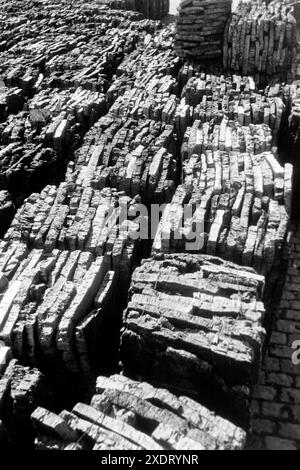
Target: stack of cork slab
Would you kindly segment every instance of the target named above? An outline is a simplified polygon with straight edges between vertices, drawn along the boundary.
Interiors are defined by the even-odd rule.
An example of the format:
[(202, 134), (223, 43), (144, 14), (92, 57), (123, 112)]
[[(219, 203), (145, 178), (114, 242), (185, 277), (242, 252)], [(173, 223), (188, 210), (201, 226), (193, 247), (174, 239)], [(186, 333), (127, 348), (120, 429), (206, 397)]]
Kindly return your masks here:
[(188, 126), (197, 120), (204, 122), (208, 122), (216, 118), (220, 121), (225, 117), (240, 124), (242, 126), (248, 126), (251, 124), (264, 124), (270, 127), (272, 131), (275, 142), (276, 141), (278, 133), (281, 128), (282, 120), (285, 116), (286, 107), (281, 97), (277, 96), (269, 97), (264, 92), (257, 89), (253, 79), (250, 77), (242, 77), (238, 75), (231, 76), (223, 75), (214, 75), (201, 73), (189, 80), (183, 90), (181, 102), (176, 111), (176, 129), (181, 137)]
[(60, 164), (58, 154), (52, 149), (45, 147), (41, 144), (38, 145), (30, 143), (23, 143), (19, 141), (4, 145), (0, 145), (0, 160), (1, 164), (0, 173), (0, 190), (8, 190), (17, 201), (22, 200), (23, 195), (31, 192), (35, 190), (41, 190), (45, 183), (52, 182), (58, 177)]
[[(286, 238), (288, 233), (291, 209), (293, 167), (287, 163), (284, 168), (279, 164), (271, 152), (264, 152), (256, 155), (234, 151), (202, 151), (198, 153), (195, 147), (183, 168), (184, 184), (178, 187), (171, 204), (167, 206), (159, 226), (153, 247), (153, 253), (167, 253), (189, 251), (189, 244), (193, 242), (190, 249), (203, 253), (220, 256), (245, 266), (253, 266), (257, 271), (268, 275), (282, 260)], [(195, 227), (198, 227), (198, 241), (195, 241)], [(187, 207), (190, 209), (189, 217), (185, 211)]]
[[(120, 298), (128, 283), (137, 255), (137, 236), (133, 236), (140, 226), (128, 219), (137, 202), (114, 190), (108, 189), (101, 191), (79, 187), (71, 188), (64, 182), (59, 188), (47, 186), (40, 194), (33, 194), (18, 211), (1, 245), (1, 271), (0, 338), (11, 347), (18, 358), (31, 365), (41, 365), (46, 359), (48, 366), (55, 364), (71, 372), (89, 375), (91, 365), (98, 362), (98, 345), (107, 344), (109, 335), (119, 329), (112, 297), (117, 284)], [(111, 344), (115, 338), (110, 337)]]
[(244, 268), (214, 257), (197, 255), (160, 255), (146, 261), (133, 274), (128, 307), (124, 314), (124, 331), (122, 337), (121, 355), (125, 371), (129, 376), (140, 377), (171, 388), (178, 391), (183, 390), (205, 401), (215, 401), (214, 406), (220, 405), (224, 399), (230, 397), (234, 403), (234, 395), (245, 391), (256, 379), (260, 365), (261, 351), (264, 338), (264, 330), (261, 326), (264, 318), (264, 306), (261, 302), (265, 279), (250, 268)]
[(28, 111), (20, 113), (16, 115), (10, 115), (7, 120), (0, 125), (0, 142), (6, 145), (10, 143), (19, 142), (43, 143), (46, 146), (54, 148), (60, 156), (65, 152), (67, 147), (72, 148), (72, 145), (80, 139), (81, 135), (93, 125), (106, 111), (106, 99), (103, 93), (89, 91), (78, 87), (75, 92), (72, 88), (67, 90), (51, 89), (41, 90), (33, 99), (28, 102), (27, 107)]
[[(131, 211), (135, 214), (134, 206), (140, 201), (133, 200), (121, 193), (109, 188), (97, 190), (88, 187), (78, 186), (71, 187), (66, 183), (62, 183), (59, 187), (51, 186), (46, 186), (42, 192), (32, 194), (17, 211), (16, 215), (4, 237), (4, 241), (9, 244), (23, 242), (30, 248), (42, 249), (48, 253), (55, 249), (74, 251), (79, 250), (88, 251), (94, 256), (102, 256), (107, 252), (121, 255), (127, 244), (126, 235), (129, 239), (130, 231), (134, 231), (135, 224), (127, 219)], [(122, 235), (122, 242), (118, 240)], [(121, 251), (119, 253), (116, 244)]]
[(23, 106), (24, 102), (24, 97), (23, 93), (21, 89), (16, 87), (10, 88), (6, 88), (5, 83), (0, 79), (0, 122), (4, 120), (9, 114), (17, 112), (21, 110)]
[[(59, 9), (57, 3), (45, 2), (33, 6), (31, 2), (22, 1), (23, 9), (18, 3), (12, 14), (4, 14), (5, 25), (0, 46), (0, 55), (1, 59), (0, 74), (8, 87), (18, 87), (24, 95), (32, 95), (42, 84), (62, 88), (82, 86), (95, 91), (103, 91), (107, 86), (115, 67), (122, 61), (124, 54), (132, 51), (139, 39), (139, 34), (153, 31), (155, 24), (152, 20), (142, 20), (141, 15), (135, 12), (111, 10), (94, 5), (87, 5), (84, 1), (77, 0), (72, 5), (66, 1), (61, 2)], [(56, 27), (59, 21), (60, 28)]]
[[(32, 250), (19, 264), (18, 270), (2, 291), (3, 298), (0, 305), (1, 319), (1, 330), (0, 337), (6, 344), (10, 344), (14, 353), (23, 363), (40, 366), (46, 361), (48, 369), (56, 365), (58, 371), (63, 368), (75, 373), (80, 369), (82, 376), (88, 377), (91, 362), (89, 354), (94, 352), (95, 343), (90, 344), (91, 339), (97, 342), (97, 333), (90, 332), (92, 328), (98, 328), (106, 313), (104, 306), (110, 299), (115, 281), (114, 277), (115, 273), (108, 271), (104, 258), (100, 257), (94, 262), (90, 253), (86, 252), (63, 252), (56, 250), (47, 255), (40, 250)], [(9, 264), (15, 261), (13, 256), (8, 260)]]
[(202, 60), (209, 59), (222, 58), (222, 48), (224, 32), (226, 24), (231, 12), (232, 0), (182, 0), (179, 9), (179, 15), (177, 19), (177, 27), (175, 41), (175, 51), (181, 57), (196, 57)]
[(267, 151), (271, 151), (274, 143), (271, 128), (266, 124), (250, 124), (246, 126), (241, 125), (238, 121), (232, 121), (225, 117), (221, 119), (214, 118), (209, 122), (202, 122), (198, 119), (187, 129), (183, 139), (182, 150), (182, 157), (183, 161), (187, 160), (194, 154), (201, 155), (202, 152), (207, 150), (234, 151), (242, 153), (247, 152), (255, 155)]
[[(68, 160), (73, 158), (74, 151), (81, 145), (83, 136), (89, 129), (107, 110), (107, 100), (105, 94), (111, 83), (113, 76), (124, 57), (130, 55), (145, 38), (152, 36), (157, 25), (155, 21), (143, 18), (141, 14), (135, 11), (114, 10), (98, 1), (88, 5), (83, 0), (54, 2), (48, 0), (36, 3), (29, 0), (23, 0), (9, 4), (2, 1), (0, 53), (0, 190), (8, 190), (16, 205), (21, 205), (25, 198), (34, 191), (40, 191), (46, 184), (57, 184), (64, 179), (64, 174)], [(12, 216), (5, 224), (1, 234), (6, 228)], [(123, 7), (119, 1), (118, 8)]]
[(170, 24), (162, 29), (155, 30), (152, 34), (143, 35), (143, 41), (136, 45), (136, 49), (126, 56), (122, 62), (118, 65), (116, 73), (117, 79), (112, 80), (116, 85), (116, 93), (122, 94), (122, 88), (120, 91), (120, 83), (118, 79), (127, 78), (127, 80), (133, 80), (134, 83), (142, 88), (142, 83), (148, 82), (154, 75), (163, 75), (170, 74), (176, 77), (181, 65), (181, 59), (177, 57), (173, 50), (175, 30), (174, 24)]
[[(141, 88), (136, 87), (124, 92), (124, 95), (118, 97), (110, 109), (110, 113), (118, 117), (124, 117), (136, 119), (148, 119), (165, 122), (169, 124), (174, 124), (175, 116), (175, 111), (178, 104), (176, 79), (169, 75), (161, 77), (157, 76), (150, 80), (146, 86)], [(126, 83), (126, 88), (128, 88), (128, 83)]]
[(230, 422), (220, 417), (191, 399), (184, 396), (177, 397), (165, 389), (157, 389), (147, 383), (136, 382), (120, 375), (109, 377), (98, 377), (96, 385), (96, 391), (89, 406), (79, 402), (70, 412), (64, 410), (57, 415), (40, 406), (33, 412), (31, 417), (38, 434), (35, 442), (37, 449), (44, 450), (147, 450), (157, 451), (172, 450), (240, 450), (245, 447), (246, 435), (244, 431)]
[(34, 432), (30, 416), (37, 406), (46, 406), (49, 402), (49, 390), (42, 374), (36, 369), (21, 366), (16, 360), (11, 358), (11, 353), (9, 349), (0, 345), (0, 444), (2, 444), (1, 439), (3, 440), (3, 445), (7, 445), (8, 441), (28, 450), (32, 444), (34, 437)]
[(147, 18), (159, 20), (165, 18), (169, 14), (170, 4), (170, 0), (135, 0), (135, 8), (140, 12)]
[(153, 19), (157, 20), (161, 20), (169, 14), (170, 4), (170, 0), (100, 0), (99, 3), (108, 7), (112, 9), (135, 10), (141, 13), (144, 17)]
[(277, 74), (286, 79), (291, 69), (295, 56), (297, 40), (297, 26), (296, 21), (293, 15), (293, 7), (287, 3), (278, 0), (272, 1), (266, 5), (265, 1), (260, 0), (248, 2), (240, 2), (238, 8), (233, 14), (227, 25), (224, 40), (224, 47), (223, 62), (224, 68), (239, 72), (243, 74), (254, 73), (265, 74), (269, 76)]
[(173, 126), (160, 121), (156, 122), (148, 119), (136, 121), (132, 119), (116, 118), (110, 114), (99, 120), (86, 136), (83, 145), (76, 153), (74, 177), (77, 184), (91, 186), (96, 189), (101, 189), (107, 186), (116, 188), (133, 197), (139, 194), (145, 200), (160, 203), (169, 202), (174, 194), (176, 174), (176, 161), (174, 157), (174, 130)]
[(5, 190), (0, 190), (0, 234), (1, 238), (4, 235), (8, 228), (13, 218), (15, 209), (14, 204), (12, 200), (12, 198), (9, 192)]

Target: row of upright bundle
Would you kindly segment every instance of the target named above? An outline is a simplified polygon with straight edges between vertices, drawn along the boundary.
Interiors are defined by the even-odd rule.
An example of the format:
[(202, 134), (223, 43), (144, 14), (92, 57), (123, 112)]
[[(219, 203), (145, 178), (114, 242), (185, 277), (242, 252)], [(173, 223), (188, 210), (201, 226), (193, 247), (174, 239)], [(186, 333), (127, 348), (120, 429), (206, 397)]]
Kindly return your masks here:
[(284, 73), (286, 76), (292, 68), (294, 58), (296, 54), (297, 34), (297, 24), (293, 12), (293, 7), (278, 0), (272, 1), (268, 5), (260, 0), (253, 2), (241, 2), (233, 15), (227, 25), (224, 38), (224, 46), (223, 63), (224, 67), (235, 71), (239, 71), (244, 74), (260, 72), (271, 75)]
[(294, 15), (294, 7), (286, 2), (278, 0), (267, 2), (260, 0), (239, 2), (237, 7), (232, 13), (232, 2), (227, 0), (216, 1), (186, 0), (181, 2), (177, 24), (177, 31), (175, 45), (175, 51), (180, 57), (216, 60), (221, 60), (223, 55), (223, 68), (244, 74), (263, 74), (267, 76), (279, 75), (284, 80), (288, 77), (297, 75), (299, 52), (297, 46), (297, 22)]

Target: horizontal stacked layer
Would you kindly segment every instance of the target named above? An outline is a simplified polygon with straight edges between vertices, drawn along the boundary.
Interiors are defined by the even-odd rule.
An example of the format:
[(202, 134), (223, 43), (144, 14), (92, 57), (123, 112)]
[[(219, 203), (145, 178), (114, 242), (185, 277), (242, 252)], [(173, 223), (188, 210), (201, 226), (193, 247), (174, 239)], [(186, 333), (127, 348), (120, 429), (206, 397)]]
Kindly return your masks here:
[(42, 450), (150, 450), (154, 451), (171, 450), (241, 450), (245, 444), (245, 433), (239, 428), (200, 405), (193, 400), (184, 396), (177, 397), (164, 389), (157, 389), (147, 383), (135, 382), (122, 376), (113, 376), (109, 378), (97, 377), (96, 392), (89, 406), (79, 402), (70, 412), (64, 410), (58, 415), (40, 407), (33, 412), (31, 417), (38, 434), (36, 441), (36, 448)]
[(177, 24), (175, 42), (175, 51), (181, 57), (196, 57), (202, 60), (207, 59), (222, 58), (222, 44), (226, 23), (230, 15), (231, 11), (232, 0), (182, 0), (179, 9), (179, 15), (177, 19)]
[(279, 0), (267, 2), (260, 0), (248, 2), (240, 2), (237, 9), (233, 14), (227, 25), (224, 38), (223, 62), (224, 68), (246, 74), (260, 73), (270, 75), (279, 74), (285, 79), (289, 75), (295, 57), (297, 40), (297, 26), (296, 21), (293, 15), (293, 7)]
[[(207, 402), (213, 402), (214, 407), (220, 406), (225, 395), (229, 401), (227, 412), (232, 411), (235, 395), (241, 393), (247, 400), (247, 389), (256, 379), (260, 364), (261, 350), (264, 338), (264, 331), (261, 325), (264, 318), (264, 306), (261, 301), (264, 285), (264, 278), (256, 274), (254, 270), (241, 267), (214, 257), (182, 254), (184, 255), (160, 255), (144, 262), (133, 274), (128, 306), (125, 312), (121, 351), (125, 372), (133, 376), (143, 378), (179, 391), (185, 390)], [(245, 403), (239, 405), (243, 414)], [(236, 409), (233, 414), (236, 420), (238, 412)]]

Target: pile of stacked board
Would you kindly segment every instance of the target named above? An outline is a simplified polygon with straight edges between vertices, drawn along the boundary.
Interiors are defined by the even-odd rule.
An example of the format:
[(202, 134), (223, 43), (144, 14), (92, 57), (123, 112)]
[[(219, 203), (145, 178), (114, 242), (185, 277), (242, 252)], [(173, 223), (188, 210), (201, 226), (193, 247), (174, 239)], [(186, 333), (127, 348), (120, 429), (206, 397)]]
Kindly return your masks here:
[[(115, 82), (121, 80), (129, 88), (138, 66), (145, 71), (145, 100), (152, 94), (153, 83), (162, 82), (156, 89), (159, 93), (172, 95), (173, 88), (167, 85), (170, 81), (176, 90), (176, 78), (180, 65), (179, 60), (172, 51), (173, 27), (155, 30), (156, 24), (148, 20), (140, 20), (136, 13), (101, 9), (91, 18), (95, 5), (84, 9), (88, 25), (93, 25), (93, 33), (88, 42), (82, 36), (74, 39), (73, 58), (79, 60), (73, 67), (69, 67), (69, 52), (62, 44), (58, 46), (59, 54), (45, 55), (45, 71), (35, 84), (35, 93), (27, 98), (26, 111), (7, 117), (2, 126), (2, 138), (6, 153), (17, 153), (30, 145), (44, 150), (45, 142), (55, 149), (47, 150), (65, 158), (65, 147), (71, 143), (75, 150), (74, 161), (68, 163), (60, 185), (45, 185), (42, 191), (31, 194), (17, 210), (14, 218), (1, 243), (1, 264), (0, 339), (12, 349), (13, 353), (22, 363), (64, 377), (65, 373), (82, 378), (83, 388), (89, 386), (94, 374), (117, 368), (121, 313), (120, 306), (126, 297), (131, 273), (145, 252), (145, 244), (139, 240), (136, 216), (141, 199), (138, 193), (149, 192), (149, 201), (160, 200), (169, 202), (174, 194), (177, 174), (175, 156), (176, 141), (173, 125), (143, 116), (133, 119), (127, 114), (116, 116)], [(134, 165), (142, 155), (146, 160), (136, 184), (131, 182)], [(86, 56), (88, 44), (95, 46), (89, 53), (100, 58), (97, 65)], [(75, 25), (77, 10), (62, 6), (67, 19), (75, 14)], [(82, 147), (74, 144), (86, 133)], [(159, 44), (161, 52), (154, 62), (153, 57)], [(52, 36), (45, 34), (42, 49)], [(85, 76), (93, 82), (80, 82), (80, 76)], [(54, 17), (59, 19), (59, 13), (53, 3)], [(17, 177), (9, 167), (10, 175), (16, 182)], [(101, 26), (106, 34), (98, 37)], [(160, 72), (165, 63), (164, 75)], [(131, 68), (125, 65), (131, 60)], [(101, 54), (101, 45), (106, 46)]]
[(164, 19), (169, 13), (170, 7), (170, 0), (100, 0), (101, 4), (113, 9), (136, 10), (141, 13), (147, 18), (158, 20)]
[(132, 450), (136, 451), (141, 450), (161, 451), (172, 450), (239, 450), (243, 448), (246, 438), (245, 432), (228, 421), (216, 415), (190, 398), (183, 396), (177, 397), (165, 389), (158, 389), (147, 383), (136, 382), (120, 375), (108, 377), (98, 377), (95, 393), (89, 405), (77, 403), (71, 412), (64, 410), (58, 415), (40, 406), (32, 413), (31, 417), (38, 434), (36, 440), (36, 448), (42, 450)]
[(222, 55), (222, 44), (226, 23), (231, 13), (232, 0), (182, 0), (178, 10), (178, 15), (176, 29), (176, 34), (175, 49), (180, 57), (190, 57), (197, 58), (201, 60), (214, 59), (221, 59)]
[(249, 402), (251, 387), (257, 378), (265, 332), (262, 326), (265, 314), (262, 298), (264, 289), (264, 278), (250, 268), (243, 268), (215, 257), (200, 255), (160, 255), (145, 261), (133, 274), (128, 307), (124, 315), (124, 328), (121, 351), (125, 372), (134, 377), (141, 377), (158, 385), (170, 388), (179, 394), (184, 391), (235, 422), (245, 425), (249, 416)]
[(49, 405), (49, 401), (50, 395), (46, 380), (38, 370), (20, 365), (16, 360), (12, 358), (12, 354), (11, 349), (0, 344), (0, 446), (2, 449), (8, 446), (16, 445), (16, 443), (24, 449), (32, 448), (34, 436), (34, 432), (30, 417), (31, 414), (38, 405), (43, 406)]

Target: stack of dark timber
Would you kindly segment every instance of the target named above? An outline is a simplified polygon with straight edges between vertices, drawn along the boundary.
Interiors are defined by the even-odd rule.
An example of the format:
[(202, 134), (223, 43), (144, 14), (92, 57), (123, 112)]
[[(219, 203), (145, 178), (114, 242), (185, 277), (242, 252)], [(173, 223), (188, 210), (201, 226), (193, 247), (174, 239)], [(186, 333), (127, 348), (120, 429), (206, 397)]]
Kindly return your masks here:
[[(221, 394), (232, 399), (227, 411), (240, 393), (247, 403), (248, 388), (256, 379), (260, 365), (261, 352), (264, 336), (262, 325), (264, 317), (264, 306), (261, 301), (264, 285), (264, 278), (256, 274), (254, 270), (241, 267), (214, 257), (182, 254), (184, 255), (159, 255), (151, 260), (146, 260), (133, 274), (128, 307), (124, 315), (125, 330), (123, 334), (121, 351), (125, 372), (135, 377), (142, 377), (155, 383), (170, 387), (178, 392), (185, 390), (203, 400), (222, 402)], [(241, 408), (248, 404), (239, 403), (239, 413), (247, 412)], [(234, 416), (236, 420), (238, 411), (236, 409)]]
[(224, 40), (224, 50), (223, 54), (224, 68), (239, 72), (243, 74), (252, 74), (257, 73), (272, 76), (276, 74), (280, 76), (285, 80), (290, 73), (296, 55), (297, 33), (297, 26), (295, 18), (293, 14), (293, 7), (286, 2), (279, 0), (274, 0), (267, 4), (265, 1), (259, 0), (248, 2), (240, 2), (238, 8), (233, 14), (227, 25)]
[(97, 377), (96, 392), (93, 397), (90, 405), (79, 403), (69, 412), (65, 410), (57, 415), (40, 406), (30, 415), (38, 434), (36, 440), (36, 448), (42, 450), (149, 450), (153, 451), (172, 450), (240, 450), (244, 447), (246, 438), (245, 432), (228, 421), (217, 416), (212, 412), (195, 401), (184, 396), (177, 397), (165, 389), (157, 389), (147, 383), (136, 382), (120, 375), (116, 375), (109, 378), (103, 377)]
[(196, 57), (202, 60), (209, 59), (222, 58), (222, 44), (226, 23), (230, 15), (231, 11), (232, 0), (182, 0), (179, 9), (179, 16), (177, 20), (177, 27), (175, 41), (175, 50), (180, 57)]
[(15, 359), (12, 359), (12, 354), (10, 348), (0, 345), (0, 445), (7, 446), (10, 442), (17, 443), (23, 448), (28, 450), (32, 445), (32, 441), (34, 437), (33, 427), (30, 418), (31, 413), (40, 405), (47, 405), (49, 389), (48, 391), (43, 375), (36, 369), (21, 366)]

